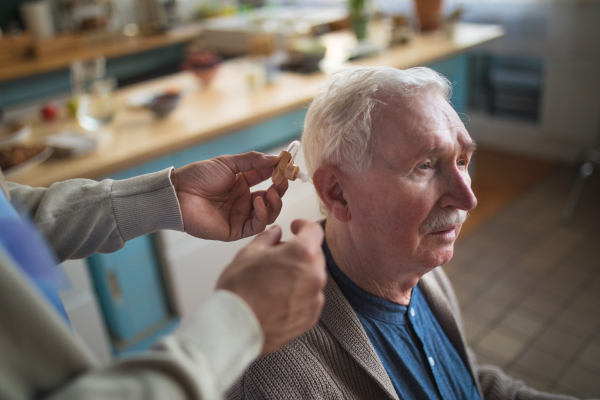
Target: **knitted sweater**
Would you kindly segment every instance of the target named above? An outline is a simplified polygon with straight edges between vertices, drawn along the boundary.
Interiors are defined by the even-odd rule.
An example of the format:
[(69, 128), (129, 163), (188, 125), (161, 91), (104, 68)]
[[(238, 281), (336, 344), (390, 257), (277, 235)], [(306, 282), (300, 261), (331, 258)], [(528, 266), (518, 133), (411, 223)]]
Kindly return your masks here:
[[(314, 328), (276, 352), (255, 361), (227, 394), (227, 400), (246, 399), (399, 399), (386, 371), (354, 311), (330, 276), (325, 289), (325, 303), (320, 320)], [(449, 280), (442, 268), (438, 267), (421, 278), (419, 285), (438, 321), (470, 372), (474, 377), (482, 398), (487, 400), (502, 399), (573, 399), (568, 397), (539, 392), (527, 387), (522, 381), (514, 380), (495, 367), (478, 365), (473, 352), (466, 344), (463, 324), (458, 301)]]

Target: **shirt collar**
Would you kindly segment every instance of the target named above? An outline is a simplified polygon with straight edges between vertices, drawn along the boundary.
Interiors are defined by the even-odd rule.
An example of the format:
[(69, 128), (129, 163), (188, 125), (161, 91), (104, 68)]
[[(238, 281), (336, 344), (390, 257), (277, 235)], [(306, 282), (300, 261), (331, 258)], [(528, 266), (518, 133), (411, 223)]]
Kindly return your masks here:
[(401, 305), (374, 295), (361, 288), (357, 285), (341, 271), (335, 262), (327, 245), (326, 239), (323, 243), (323, 249), (326, 259), (327, 267), (332, 277), (354, 310), (364, 316), (372, 318), (381, 321), (397, 325), (403, 325), (407, 323), (407, 306)]

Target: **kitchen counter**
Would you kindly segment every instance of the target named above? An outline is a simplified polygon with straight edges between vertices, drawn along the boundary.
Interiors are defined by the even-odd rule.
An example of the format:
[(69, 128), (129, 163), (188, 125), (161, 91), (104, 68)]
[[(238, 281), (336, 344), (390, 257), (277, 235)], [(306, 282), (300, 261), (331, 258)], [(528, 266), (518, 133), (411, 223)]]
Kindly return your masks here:
[[(307, 106), (320, 86), (324, 83), (326, 76), (323, 72), (306, 75), (283, 72), (275, 83), (257, 91), (251, 91), (248, 87), (241, 63), (235, 60), (223, 64), (217, 77), (208, 88), (203, 88), (193, 74), (184, 72), (129, 87), (116, 93), (119, 112), (105, 134), (105, 140), (94, 153), (78, 158), (66, 160), (51, 159), (7, 179), (12, 181), (33, 186), (48, 186), (55, 182), (78, 177), (97, 179), (215, 139)], [(350, 65), (384, 65), (400, 68), (404, 68), (427, 64), (442, 60), (463, 52), (477, 45), (504, 36), (503, 28), (497, 25), (458, 24), (454, 37), (451, 41), (438, 32), (416, 36), (408, 45), (394, 47), (382, 54), (354, 61)], [(186, 93), (177, 109), (163, 120), (156, 120), (148, 111), (130, 110), (125, 107), (127, 98), (136, 92), (158, 91), (172, 87), (180, 88)], [(34, 137), (38, 138), (67, 129), (75, 129), (75, 122), (71, 120), (62, 120), (34, 126)]]
[(195, 24), (160, 34), (149, 36), (140, 36), (131, 38), (125, 37), (111, 40), (105, 43), (94, 44), (68, 51), (59, 52), (51, 56), (47, 55), (41, 58), (27, 58), (15, 63), (0, 66), (0, 82), (34, 75), (69, 67), (74, 60), (87, 60), (99, 57), (117, 57), (176, 44), (188, 42), (198, 37), (201, 32), (201, 25)]

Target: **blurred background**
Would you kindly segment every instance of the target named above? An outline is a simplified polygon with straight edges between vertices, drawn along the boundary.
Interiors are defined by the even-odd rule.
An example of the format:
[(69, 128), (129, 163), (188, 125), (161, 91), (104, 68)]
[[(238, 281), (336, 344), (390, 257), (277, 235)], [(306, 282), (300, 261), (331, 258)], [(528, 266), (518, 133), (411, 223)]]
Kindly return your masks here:
[[(428, 66), (447, 76), (454, 84), (452, 103), (480, 147), (470, 168), (479, 205), (465, 225), (453, 260), (446, 267), (461, 303), (469, 342), (482, 362), (494, 364), (537, 389), (586, 397), (600, 397), (600, 178), (597, 172), (600, 161), (600, 1), (588, 0), (574, 2), (527, 0), (324, 0), (320, 1), (214, 0), (2, 0), (0, 8), (0, 166), (10, 181), (41, 187), (69, 178), (121, 179), (220, 155), (259, 150), (277, 154), (301, 134), (307, 105), (330, 72), (347, 65)], [(220, 243), (192, 239), (178, 232), (161, 232), (131, 240), (122, 250), (62, 264), (73, 285), (62, 294), (74, 327), (103, 362), (143, 350), (176, 327), (182, 317), (208, 296), (221, 270), (247, 241)], [(289, 223), (296, 218), (321, 219), (312, 185), (292, 181), (279, 222), (289, 238)]]

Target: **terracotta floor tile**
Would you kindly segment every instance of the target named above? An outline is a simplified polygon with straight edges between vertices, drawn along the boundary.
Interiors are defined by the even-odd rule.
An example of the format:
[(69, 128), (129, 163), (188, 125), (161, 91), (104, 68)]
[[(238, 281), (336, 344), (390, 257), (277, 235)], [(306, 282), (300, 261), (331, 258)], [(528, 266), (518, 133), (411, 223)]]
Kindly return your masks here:
[(467, 307), (465, 309), (465, 313), (471, 316), (480, 320), (482, 324), (487, 324), (490, 322), (498, 320), (500, 317), (506, 313), (508, 306), (509, 305), (476, 300)]
[(563, 358), (573, 358), (584, 344), (584, 340), (581, 338), (555, 328), (550, 327), (541, 334), (534, 346), (538, 343), (544, 347), (555, 356)]
[(600, 295), (598, 296), (594, 294), (586, 292), (583, 292), (575, 299), (571, 305), (572, 308), (578, 309), (587, 314), (591, 316), (595, 316), (600, 319)]
[(500, 326), (503, 326), (513, 330), (529, 338), (532, 338), (542, 331), (544, 327), (543, 321), (538, 318), (532, 313), (526, 313), (518, 311), (512, 311), (501, 320)]
[(507, 375), (514, 379), (518, 379), (522, 380), (525, 384), (531, 388), (545, 392), (546, 392), (552, 388), (547, 382), (540, 381), (533, 377), (529, 375), (529, 371), (522, 368), (516, 365), (506, 371)]
[[(595, 293), (599, 293), (600, 291), (600, 274), (597, 274), (590, 283), (587, 289), (590, 290), (594, 291)], [(600, 269), (600, 264), (598, 267), (599, 271)]]
[[(580, 392), (576, 390), (577, 388), (568, 387), (561, 384), (557, 384), (551, 392), (556, 394), (566, 396), (570, 396), (579, 399), (583, 399), (584, 395)], [(589, 395), (588, 398), (590, 398)]]
[(555, 318), (566, 308), (558, 303), (550, 302), (539, 296), (530, 295), (519, 304), (518, 308), (522, 308), (531, 311), (535, 312), (549, 318)]
[(575, 310), (568, 310), (563, 311), (561, 315), (552, 322), (551, 325), (567, 333), (586, 339), (590, 337), (598, 330), (600, 323), (597, 319), (584, 314), (579, 313)]
[(518, 358), (513, 367), (519, 366), (521, 372), (528, 373), (528, 375), (547, 385), (549, 385), (556, 382), (559, 377), (570, 365), (569, 363), (562, 359), (555, 357), (536, 348), (529, 348)]
[(592, 370), (600, 374), (600, 344), (592, 342), (587, 345), (584, 349), (577, 362), (582, 365), (588, 367)]
[(484, 336), (488, 329), (486, 324), (482, 323), (480, 319), (474, 318), (470, 315), (463, 315), (463, 321), (465, 326), (467, 341), (470, 346), (475, 346), (479, 341), (478, 339), (483, 336)]
[(455, 293), (462, 309), (464, 309), (474, 301), (475, 297), (474, 291), (469, 291), (459, 286), (454, 288), (455, 289)]
[(500, 366), (505, 367), (516, 359), (526, 347), (522, 339), (518, 338), (514, 334), (508, 333), (504, 330), (498, 328), (489, 331), (482, 339), (476, 347), (476, 351), (481, 354), (492, 359), (497, 360)]
[(540, 282), (540, 278), (537, 274), (533, 274), (529, 271), (524, 270), (519, 268), (515, 268), (509, 271), (502, 277), (506, 280), (515, 283), (519, 283), (527, 286), (528, 287), (536, 287)]
[(559, 268), (543, 282), (542, 287), (549, 291), (557, 293), (564, 292), (567, 288), (569, 292), (574, 289), (579, 291), (589, 278), (589, 273), (585, 273), (585, 271), (579, 271), (576, 265), (572, 265), (570, 261), (565, 261), (566, 265), (563, 267)]
[(498, 281), (486, 290), (483, 290), (483, 293), (487, 293), (490, 297), (506, 299), (504, 301), (505, 304), (510, 304), (520, 302), (525, 298), (526, 298), (530, 290), (524, 288), (519, 285), (511, 285), (507, 280), (501, 280), (503, 281)]
[(476, 352), (477, 363), (480, 365), (490, 365), (502, 368), (500, 362), (492, 357), (489, 357), (485, 355)]
[(580, 397), (589, 398), (600, 398), (600, 380), (598, 376), (577, 365), (573, 365), (563, 376), (559, 381), (556, 388), (563, 388), (572, 391)]
[(507, 309), (508, 307), (515, 303), (519, 300), (507, 294), (506, 290), (498, 288), (490, 288), (482, 290), (480, 294), (477, 298), (477, 301), (482, 301), (495, 304), (501, 305), (505, 305)]

